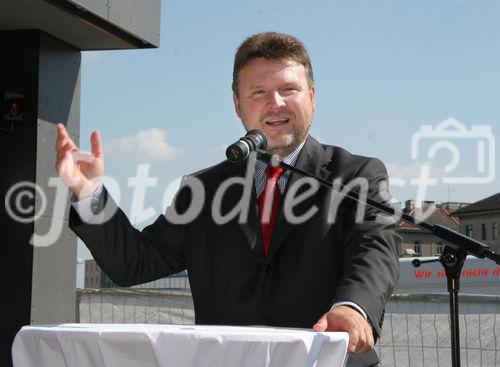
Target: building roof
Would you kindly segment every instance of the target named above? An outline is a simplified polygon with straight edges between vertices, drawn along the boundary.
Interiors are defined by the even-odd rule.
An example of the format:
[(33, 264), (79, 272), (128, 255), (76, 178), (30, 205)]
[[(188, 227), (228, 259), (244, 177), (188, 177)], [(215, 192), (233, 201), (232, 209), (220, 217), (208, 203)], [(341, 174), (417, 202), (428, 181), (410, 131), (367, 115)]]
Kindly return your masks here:
[(463, 214), (477, 213), (489, 211), (500, 211), (500, 193), (498, 193), (484, 199), (478, 201), (456, 211), (453, 215), (459, 216)]
[[(408, 213), (406, 213), (420, 220), (430, 224), (442, 225), (456, 231), (460, 230), (459, 229), (459, 223), (458, 219), (453, 217), (450, 212), (446, 209), (441, 207), (431, 207), (427, 208), (415, 208)], [(401, 220), (397, 228), (398, 231), (420, 232), (424, 232), (424, 230), (411, 224), (407, 223)]]
[(15, 1), (0, 1), (0, 31), (33, 30), (40, 30), (75, 47), (76, 49), (85, 51), (96, 50), (127, 49), (159, 47), (160, 37), (161, 0), (140, 1), (128, 0), (113, 1), (93, 0), (17, 0)]

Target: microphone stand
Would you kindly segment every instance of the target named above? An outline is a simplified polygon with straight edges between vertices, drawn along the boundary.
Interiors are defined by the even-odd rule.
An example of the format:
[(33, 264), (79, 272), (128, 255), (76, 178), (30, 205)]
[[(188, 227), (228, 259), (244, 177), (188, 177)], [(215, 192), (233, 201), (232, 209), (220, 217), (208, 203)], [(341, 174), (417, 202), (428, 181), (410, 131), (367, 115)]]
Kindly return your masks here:
[[(414, 266), (418, 266), (423, 263), (434, 261), (440, 261), (444, 268), (447, 278), (447, 286), (449, 294), (450, 308), (450, 321), (451, 341), (452, 363), (452, 367), (460, 367), (460, 346), (458, 294), (460, 287), (460, 275), (467, 254), (473, 255), (479, 258), (487, 258), (500, 265), (500, 255), (491, 250), (489, 246), (455, 231), (443, 226), (430, 224), (423, 221), (418, 220), (412, 216), (395, 209), (389, 206), (366, 197), (360, 198), (359, 194), (349, 190), (344, 196), (357, 202), (364, 199), (366, 205), (374, 209), (392, 216), (398, 216), (404, 221), (417, 227), (429, 232), (434, 236), (446, 241), (446, 245), (442, 255), (439, 259), (422, 261), (418, 260), (414, 260)], [(258, 155), (257, 158), (266, 163), (274, 166), (278, 166), (306, 177), (310, 177), (316, 180), (322, 185), (327, 187), (333, 190), (333, 184), (308, 172), (283, 162), (276, 156), (272, 155), (266, 151), (261, 149), (256, 149)]]

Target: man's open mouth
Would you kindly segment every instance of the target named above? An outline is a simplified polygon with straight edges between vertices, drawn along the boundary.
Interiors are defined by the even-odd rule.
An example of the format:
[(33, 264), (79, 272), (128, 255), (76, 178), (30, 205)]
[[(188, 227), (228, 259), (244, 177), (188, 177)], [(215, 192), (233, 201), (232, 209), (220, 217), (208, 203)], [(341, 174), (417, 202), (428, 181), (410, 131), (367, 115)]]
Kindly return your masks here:
[(266, 124), (272, 126), (277, 126), (285, 124), (286, 124), (291, 120), (288, 118), (274, 118), (272, 119), (266, 120)]

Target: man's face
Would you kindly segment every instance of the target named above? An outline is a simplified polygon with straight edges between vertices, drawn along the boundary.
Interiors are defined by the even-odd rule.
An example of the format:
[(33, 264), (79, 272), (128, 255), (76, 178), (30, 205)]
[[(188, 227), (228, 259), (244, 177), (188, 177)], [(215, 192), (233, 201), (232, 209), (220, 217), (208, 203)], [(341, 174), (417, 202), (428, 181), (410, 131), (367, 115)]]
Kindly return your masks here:
[(239, 74), (238, 95), (234, 94), (233, 98), (236, 112), (247, 131), (254, 129), (260, 130), (266, 135), (268, 142), (267, 150), (283, 157), (294, 151), (305, 139), (308, 133), (315, 107), (315, 87), (309, 87), (304, 66), (287, 59), (277, 60), (269, 60), (262, 58), (256, 58), (243, 67)]

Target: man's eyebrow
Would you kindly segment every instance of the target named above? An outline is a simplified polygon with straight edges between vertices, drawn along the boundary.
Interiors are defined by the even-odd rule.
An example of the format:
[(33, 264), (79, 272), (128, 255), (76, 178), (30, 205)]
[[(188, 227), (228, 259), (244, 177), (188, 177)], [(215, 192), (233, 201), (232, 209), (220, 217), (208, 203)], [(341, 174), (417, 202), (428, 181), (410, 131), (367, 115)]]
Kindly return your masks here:
[[(256, 84), (254, 85), (250, 85), (249, 89), (253, 90), (258, 89), (264, 89), (265, 87), (265, 85), (263, 84)], [(283, 83), (285, 84), (282, 85), (286, 87), (290, 86), (294, 86), (298, 85), (297, 81), (294, 80)]]
[(254, 85), (250, 85), (250, 89), (260, 89), (264, 88), (264, 85), (260, 84), (256, 84)]

